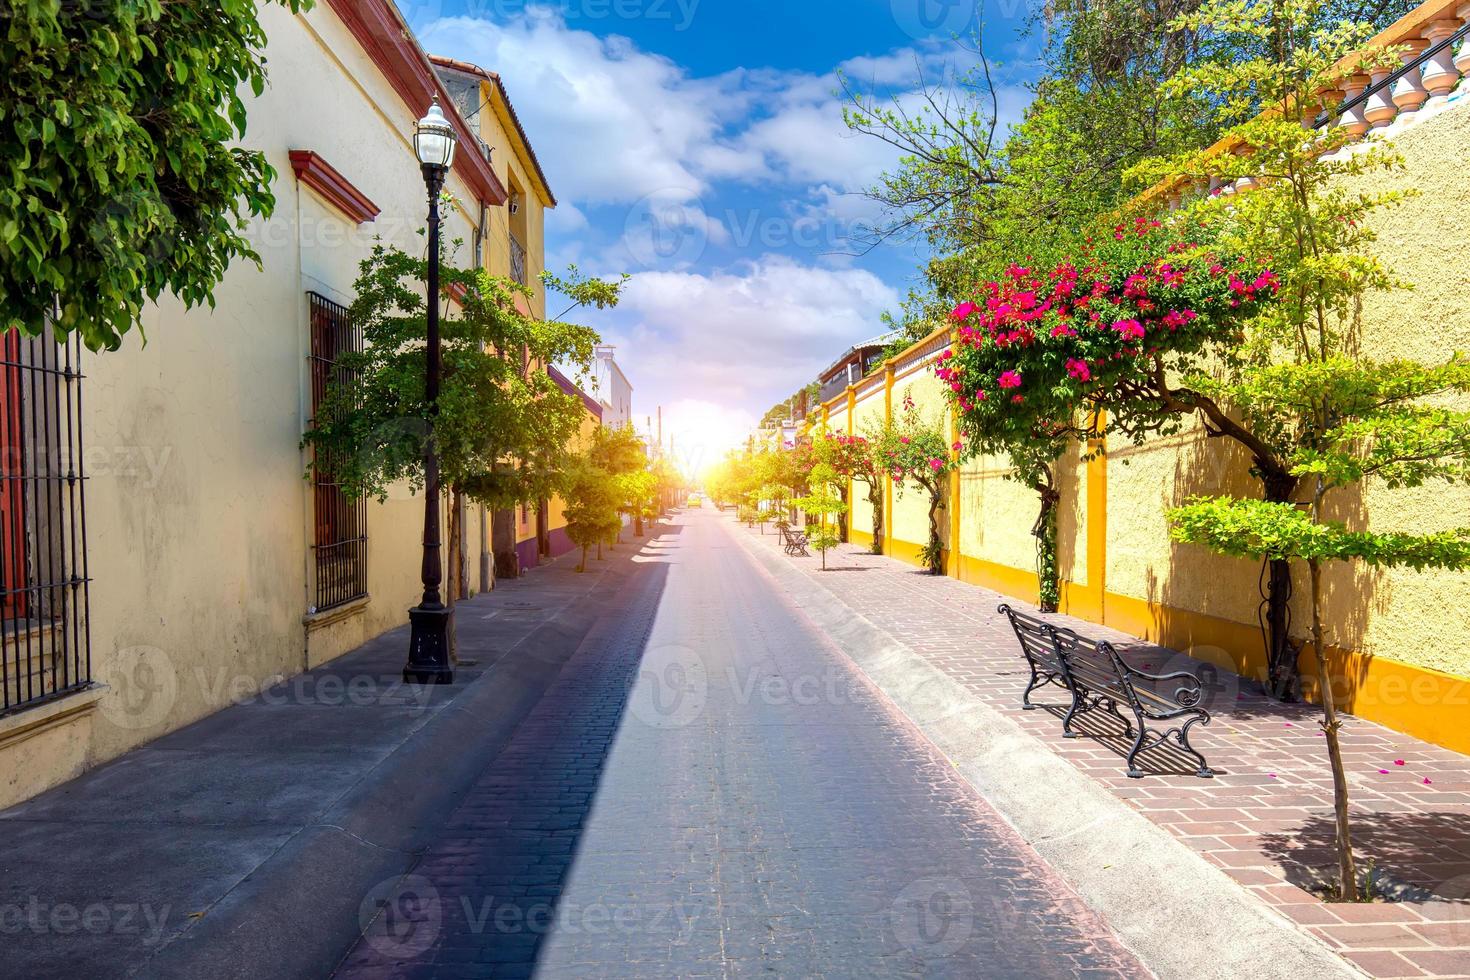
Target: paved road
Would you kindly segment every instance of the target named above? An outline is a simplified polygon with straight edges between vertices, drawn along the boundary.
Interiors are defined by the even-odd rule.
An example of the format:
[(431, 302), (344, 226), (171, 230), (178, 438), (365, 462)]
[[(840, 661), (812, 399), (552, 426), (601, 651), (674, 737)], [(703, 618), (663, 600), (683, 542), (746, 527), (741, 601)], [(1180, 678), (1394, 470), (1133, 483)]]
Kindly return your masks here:
[(338, 968), (339, 977), (639, 976), (644, 977), (837, 976), (1088, 977), (1148, 975), (1096, 917), (811, 626), (733, 539), (734, 528), (711, 510), (681, 516), (647, 544), (616, 612), (604, 617), (449, 821), (442, 838), (407, 879), (387, 881), (362, 902), (368, 933)]

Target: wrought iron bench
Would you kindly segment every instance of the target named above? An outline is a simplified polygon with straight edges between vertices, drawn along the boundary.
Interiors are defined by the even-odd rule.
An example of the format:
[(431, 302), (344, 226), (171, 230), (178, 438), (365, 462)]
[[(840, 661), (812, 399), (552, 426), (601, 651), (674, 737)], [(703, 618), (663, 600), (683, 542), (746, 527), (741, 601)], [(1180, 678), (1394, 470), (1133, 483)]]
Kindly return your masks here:
[[(1180, 749), (1197, 763), (1196, 775), (1204, 779), (1215, 776), (1204, 757), (1189, 742), (1189, 730), (1196, 724), (1209, 725), (1210, 715), (1200, 704), (1205, 689), (1200, 679), (1188, 670), (1159, 675), (1151, 674), (1130, 667), (1108, 641), (1096, 641), (1001, 605), (1000, 609), (1011, 621), (1031, 668), (1032, 678), (1023, 697), (1023, 705), (1031, 709), (1030, 692), (1050, 681), (1070, 690), (1072, 701), (1063, 721), (1063, 737), (1077, 738), (1071, 724), (1080, 713), (1103, 708), (1121, 721), (1133, 743), (1126, 757), (1127, 775), (1133, 779), (1145, 776), (1136, 761), (1140, 753), (1173, 739)], [(1149, 722), (1176, 722), (1161, 732), (1149, 729)], [(1153, 685), (1166, 685), (1178, 682), (1172, 694)], [(1132, 722), (1122, 714), (1121, 705), (1126, 705), (1133, 716)]]
[[(1199, 705), (1205, 691), (1199, 678), (1188, 670), (1159, 675), (1146, 673), (1128, 665), (1109, 642), (1089, 640), (1070, 630), (1057, 630), (1058, 649), (1077, 699), (1064, 722), (1064, 737), (1075, 737), (1069, 724), (1078, 713), (1102, 706), (1125, 723), (1127, 734), (1135, 739), (1126, 759), (1128, 777), (1141, 778), (1146, 774), (1135, 765), (1139, 753), (1173, 739), (1182, 751), (1199, 763), (1195, 774), (1203, 779), (1215, 776), (1204, 757), (1189, 742), (1189, 730), (1196, 724), (1209, 725), (1211, 715)], [(1161, 732), (1149, 730), (1148, 722), (1176, 722)], [(1150, 685), (1179, 682), (1171, 694)], [(1120, 703), (1128, 705), (1135, 719), (1132, 723), (1120, 712)]]
[(782, 522), (776, 526), (782, 535), (784, 551), (787, 555), (794, 557), (798, 556), (809, 557), (807, 549), (808, 539), (804, 531), (794, 531), (788, 523)]
[(1057, 631), (1052, 625), (1040, 619), (1014, 610), (1007, 604), (1001, 604), (997, 610), (1006, 616), (1015, 632), (1030, 669), (1030, 679), (1022, 696), (1023, 710), (1034, 710), (1040, 706), (1031, 702), (1030, 697), (1033, 692), (1049, 683), (1065, 689), (1074, 703), (1075, 694), (1058, 651)]

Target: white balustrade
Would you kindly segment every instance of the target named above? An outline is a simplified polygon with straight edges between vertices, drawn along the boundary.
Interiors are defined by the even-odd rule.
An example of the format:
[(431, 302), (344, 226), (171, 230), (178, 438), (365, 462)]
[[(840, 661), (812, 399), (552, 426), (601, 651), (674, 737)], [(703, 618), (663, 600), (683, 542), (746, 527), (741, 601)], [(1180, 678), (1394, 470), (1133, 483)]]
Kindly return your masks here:
[[(1354, 136), (1360, 136), (1366, 133), (1371, 126), (1365, 116), (1365, 104), (1359, 103), (1343, 114), (1338, 124)], [(1365, 75), (1353, 75), (1346, 80), (1344, 90), (1344, 101), (1349, 102), (1361, 96), (1369, 84), (1369, 78)]]
[[(1391, 93), (1387, 87), (1378, 87), (1369, 97), (1362, 113), (1372, 130), (1377, 130), (1387, 127), (1397, 115), (1398, 109), (1392, 100)], [(1391, 73), (1391, 69), (1380, 67), (1372, 71), (1370, 87), (1382, 86)]]
[[(1431, 99), (1444, 99), (1454, 89), (1460, 79), (1460, 71), (1455, 67), (1453, 46), (1448, 46), (1430, 58), (1424, 66), (1422, 84)], [(1453, 35), (1460, 26), (1458, 22), (1446, 19), (1432, 22), (1424, 28), (1423, 36), (1430, 46), (1436, 45)]]
[[(1392, 85), (1391, 98), (1398, 111), (1398, 122), (1403, 123), (1407, 122), (1406, 116), (1419, 110), (1430, 96), (1422, 80), (1422, 66), (1411, 67)], [(1430, 41), (1422, 39), (1411, 39), (1399, 43), (1403, 49), (1401, 55), (1403, 64), (1407, 67), (1413, 64), (1429, 46)]]

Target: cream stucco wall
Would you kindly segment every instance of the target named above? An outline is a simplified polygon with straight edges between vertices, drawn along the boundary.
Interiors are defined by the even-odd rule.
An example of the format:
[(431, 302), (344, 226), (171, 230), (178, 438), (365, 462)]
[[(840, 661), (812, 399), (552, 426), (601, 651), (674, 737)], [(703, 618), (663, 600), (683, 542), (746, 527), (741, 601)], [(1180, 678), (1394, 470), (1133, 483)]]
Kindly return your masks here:
[[(358, 267), (378, 238), (421, 253), (427, 198), (408, 136), (415, 117), (325, 3), (305, 14), (296, 16), (273, 4), (258, 10), (269, 40), (270, 83), (263, 95), (250, 101), (247, 145), (264, 151), (276, 172), (276, 214), (251, 230), (263, 267), (237, 261), (216, 291), (216, 306), (186, 311), (172, 299), (151, 308), (120, 351), (84, 357), (84, 431), (91, 468), (87, 496), (93, 677), (109, 687), (95, 710), (22, 742), (0, 736), (0, 806), (29, 795), (248, 695), (273, 679), (325, 661), (400, 623), (417, 599), (423, 504), (401, 487), (368, 509), (368, 601), (313, 630), (312, 498), (300, 439), (309, 415), (307, 291), (349, 303)], [(377, 220), (357, 227), (295, 178), (288, 153), (295, 149), (315, 150), (382, 210)], [(470, 240), (479, 208), (465, 205), (445, 214), (445, 235)], [(462, 205), (474, 199), (470, 189), (452, 174), (448, 187)], [(478, 536), (468, 534), (472, 570), (478, 564)]]

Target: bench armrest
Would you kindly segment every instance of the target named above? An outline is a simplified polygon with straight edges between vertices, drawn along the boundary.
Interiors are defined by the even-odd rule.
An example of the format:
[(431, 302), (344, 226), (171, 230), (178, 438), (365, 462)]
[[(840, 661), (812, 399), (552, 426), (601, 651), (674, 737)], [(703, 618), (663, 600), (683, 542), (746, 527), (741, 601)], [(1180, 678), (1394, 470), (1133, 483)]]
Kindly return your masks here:
[(1179, 671), (1166, 674), (1153, 674), (1138, 670), (1125, 664), (1130, 676), (1156, 682), (1180, 681), (1185, 682), (1175, 690), (1174, 697), (1181, 707), (1188, 708), (1196, 707), (1203, 698), (1204, 684), (1197, 675), (1189, 671)]

